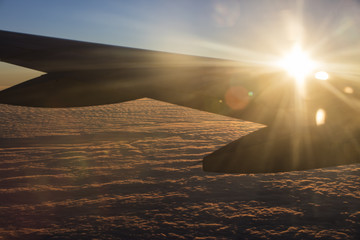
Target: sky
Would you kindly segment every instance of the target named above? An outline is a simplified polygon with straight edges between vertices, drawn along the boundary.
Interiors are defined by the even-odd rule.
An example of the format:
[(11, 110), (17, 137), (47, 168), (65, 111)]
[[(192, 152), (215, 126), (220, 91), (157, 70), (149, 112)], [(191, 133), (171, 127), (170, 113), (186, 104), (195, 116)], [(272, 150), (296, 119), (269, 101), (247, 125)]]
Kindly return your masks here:
[[(116, 45), (197, 55), (256, 62), (272, 61), (290, 49), (295, 42), (299, 42), (316, 57), (322, 60), (336, 65), (339, 61), (343, 64), (356, 65), (360, 54), (360, 31), (358, 27), (360, 23), (360, 1), (351, 0), (283, 1), (258, 0), (254, 1), (233, 0), (223, 1), (219, 0), (177, 1), (156, 0), (152, 1), (139, 0), (129, 1), (101, 1), (91, 0), (83, 1), (55, 0), (51, 1), (39, 0), (30, 1), (20, 0), (0, 0), (0, 29), (4, 30)], [(18, 81), (20, 70), (1, 63), (0, 86), (12, 84)], [(39, 74), (28, 70), (27, 74)]]

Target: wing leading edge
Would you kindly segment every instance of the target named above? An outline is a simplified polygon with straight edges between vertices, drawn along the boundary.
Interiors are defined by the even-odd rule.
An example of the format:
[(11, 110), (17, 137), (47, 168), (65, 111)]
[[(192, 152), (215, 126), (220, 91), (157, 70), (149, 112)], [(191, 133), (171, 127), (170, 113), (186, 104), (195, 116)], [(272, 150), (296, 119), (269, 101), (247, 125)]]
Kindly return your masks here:
[[(4, 90), (0, 94), (0, 103), (26, 106), (49, 107), (73, 107), (115, 103), (147, 97), (210, 112), (266, 124), (269, 126), (232, 143), (204, 158), (203, 167), (205, 171), (250, 173), (257, 172), (275, 172), (307, 169), (359, 162), (359, 97), (355, 94), (340, 99), (333, 93), (344, 87), (360, 88), (355, 84), (339, 78), (325, 84), (317, 81), (309, 82), (308, 87), (309, 97), (302, 99), (297, 94), (295, 84), (279, 72), (258, 74), (262, 67), (226, 60), (121, 47), (2, 31), (0, 31), (0, 57), (1, 61), (42, 71), (46, 74)], [(327, 113), (326, 123), (319, 126), (316, 122), (316, 114), (320, 108)]]

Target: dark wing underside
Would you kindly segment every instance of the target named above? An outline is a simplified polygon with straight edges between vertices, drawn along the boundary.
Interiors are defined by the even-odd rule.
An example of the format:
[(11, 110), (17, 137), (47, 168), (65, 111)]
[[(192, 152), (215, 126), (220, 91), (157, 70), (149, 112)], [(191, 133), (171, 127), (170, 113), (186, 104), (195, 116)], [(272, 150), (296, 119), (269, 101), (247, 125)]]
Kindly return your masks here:
[[(245, 173), (299, 170), (359, 162), (359, 140), (358, 128), (359, 104), (347, 101), (340, 101), (330, 92), (348, 85), (347, 81), (340, 81), (331, 87), (316, 84), (310, 88), (310, 92), (316, 92), (316, 97), (303, 100), (307, 112), (299, 117), (299, 110), (293, 82), (288, 80), (282, 73), (274, 71), (264, 71), (264, 67), (226, 60), (129, 48), (31, 35), (4, 31), (0, 31), (0, 60), (9, 63), (41, 71), (46, 74), (6, 89), (0, 92), (0, 103), (26, 106), (47, 107), (69, 107), (86, 106), (115, 103), (147, 97), (210, 112), (266, 124), (270, 127), (240, 139), (204, 158), (204, 170), (219, 172), (240, 172)], [(329, 119), (325, 126), (318, 127), (314, 125), (315, 113), (318, 108), (326, 109)], [(338, 130), (347, 125), (346, 133)], [(359, 86), (352, 86), (355, 90)]]
[[(273, 83), (274, 75), (258, 75), (254, 78), (254, 67), (249, 65), (234, 61), (145, 50), (91, 43), (0, 31), (0, 59), (5, 62), (41, 71), (47, 74), (5, 90), (0, 95), (0, 102), (17, 105), (47, 107), (66, 107), (95, 105), (115, 103), (144, 97), (148, 97), (201, 110), (263, 123), (270, 124), (276, 109), (281, 107), (266, 100), (266, 95), (276, 87)], [(261, 107), (262, 114), (257, 114)]]

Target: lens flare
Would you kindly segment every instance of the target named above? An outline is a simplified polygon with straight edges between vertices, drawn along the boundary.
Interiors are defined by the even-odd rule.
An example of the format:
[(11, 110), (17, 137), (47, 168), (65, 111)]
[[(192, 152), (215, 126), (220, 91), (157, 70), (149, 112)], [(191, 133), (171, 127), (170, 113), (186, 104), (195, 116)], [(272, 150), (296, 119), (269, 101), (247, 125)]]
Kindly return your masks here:
[(354, 93), (354, 89), (353, 88), (348, 86), (349, 87), (345, 87), (344, 90), (344, 92), (348, 94), (353, 94)]
[(316, 125), (318, 126), (323, 125), (325, 124), (326, 116), (326, 112), (325, 110), (320, 108), (320, 109), (317, 110), (315, 119), (316, 121)]
[(316, 72), (315, 77), (316, 79), (321, 80), (328, 80), (329, 76), (330, 75), (326, 72), (322, 71), (318, 72)]

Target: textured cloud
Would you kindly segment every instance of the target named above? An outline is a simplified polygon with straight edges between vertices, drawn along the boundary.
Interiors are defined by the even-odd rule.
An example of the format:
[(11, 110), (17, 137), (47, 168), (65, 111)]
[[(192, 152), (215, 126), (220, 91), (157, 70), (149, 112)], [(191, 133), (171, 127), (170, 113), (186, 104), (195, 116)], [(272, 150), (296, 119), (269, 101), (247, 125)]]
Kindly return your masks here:
[(202, 157), (223, 145), (257, 129), (260, 125), (197, 111), (147, 99), (124, 103), (95, 107), (59, 109), (26, 108), (0, 105), (0, 239), (18, 238), (42, 239), (46, 238), (65, 239), (244, 239), (353, 239), (359, 238), (360, 218), (360, 165), (352, 165), (289, 173), (240, 175), (205, 173), (201, 170)]

